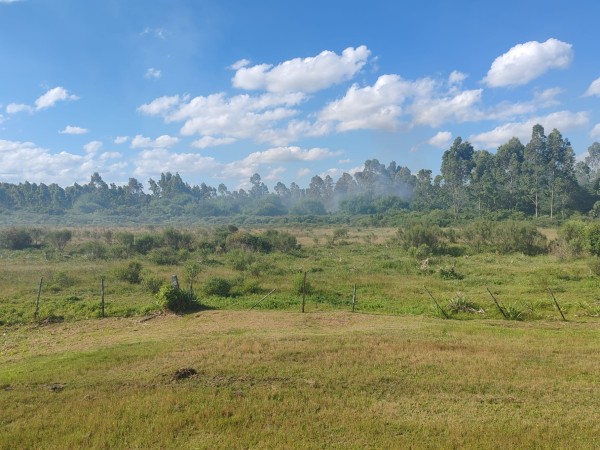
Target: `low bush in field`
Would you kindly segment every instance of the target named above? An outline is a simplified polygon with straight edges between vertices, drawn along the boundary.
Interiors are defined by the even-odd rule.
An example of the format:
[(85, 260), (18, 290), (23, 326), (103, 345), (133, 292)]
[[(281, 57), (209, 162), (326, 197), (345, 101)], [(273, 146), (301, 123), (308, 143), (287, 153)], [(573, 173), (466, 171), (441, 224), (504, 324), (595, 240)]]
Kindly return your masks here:
[(207, 279), (202, 288), (203, 292), (208, 296), (214, 296), (227, 297), (231, 295), (231, 291), (233, 286), (233, 283), (226, 279), (218, 277), (214, 277)]
[(25, 229), (21, 228), (13, 228), (15, 227), (0, 232), (0, 247), (6, 248), (10, 250), (21, 250), (32, 246), (33, 239), (29, 231)]
[(179, 313), (191, 310), (198, 306), (197, 297), (192, 293), (175, 287), (170, 284), (165, 283), (161, 287), (156, 295), (156, 297), (160, 308)]
[(141, 273), (142, 269), (142, 265), (136, 261), (131, 261), (125, 266), (119, 267), (115, 269), (115, 275), (119, 280), (133, 284), (140, 284), (142, 281)]

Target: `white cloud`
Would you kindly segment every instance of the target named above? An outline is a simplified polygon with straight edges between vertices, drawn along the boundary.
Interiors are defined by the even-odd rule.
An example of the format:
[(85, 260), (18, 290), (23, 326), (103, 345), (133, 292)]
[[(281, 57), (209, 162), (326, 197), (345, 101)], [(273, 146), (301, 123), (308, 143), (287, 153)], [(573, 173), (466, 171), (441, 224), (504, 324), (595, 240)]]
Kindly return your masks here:
[(145, 78), (150, 79), (160, 79), (162, 75), (161, 70), (153, 68), (148, 68), (144, 76)]
[(427, 141), (431, 145), (437, 148), (443, 148), (447, 147), (450, 143), (452, 139), (452, 133), (448, 131), (440, 131), (435, 135)]
[[(48, 150), (40, 147), (31, 142), (24, 142), (0, 140), (0, 159), (3, 163), (0, 167), (0, 177), (6, 182), (21, 182), (26, 179), (31, 182), (56, 183), (63, 186), (72, 184), (76, 182), (86, 182), (94, 171), (101, 171), (103, 176), (112, 174), (121, 178), (127, 177), (127, 171), (116, 173), (123, 170), (124, 166), (105, 166), (94, 159), (94, 155), (87, 153), (83, 156), (66, 152), (52, 153)], [(27, 164), (22, 163), (27, 160)]]
[(495, 148), (507, 142), (513, 137), (517, 137), (523, 142), (528, 142), (531, 137), (531, 132), (534, 125), (539, 123), (543, 126), (546, 132), (548, 132), (555, 128), (559, 129), (563, 134), (570, 130), (585, 126), (589, 123), (588, 112), (579, 112), (575, 113), (568, 111), (558, 111), (542, 117), (535, 117), (523, 122), (513, 122), (501, 125), (490, 131), (477, 134), (470, 136), (469, 141), (473, 143), (482, 145), (486, 148)]
[(222, 174), (226, 177), (236, 177), (242, 179), (247, 178), (259, 171), (260, 166), (264, 165), (299, 162), (309, 162), (321, 160), (337, 156), (341, 152), (333, 152), (327, 149), (320, 148), (304, 149), (293, 146), (291, 147), (279, 147), (273, 148), (263, 151), (251, 153), (243, 159), (226, 164), (223, 168)]
[(7, 4), (16, 3), (21, 1), (23, 0), (0, 0), (0, 4)]
[(132, 140), (131, 144), (131, 148), (141, 148), (148, 149), (152, 148), (157, 149), (166, 149), (171, 147), (175, 145), (179, 142), (179, 138), (166, 135), (162, 135), (154, 140), (150, 138), (140, 135), (136, 135)]
[(600, 96), (600, 78), (596, 78), (590, 85), (584, 95), (587, 96)]
[(75, 100), (79, 99), (79, 97), (75, 95), (71, 94), (65, 89), (61, 87), (56, 87), (49, 90), (35, 101), (36, 110), (42, 110), (54, 106), (58, 101)]
[(506, 53), (496, 58), (483, 81), (490, 87), (498, 87), (525, 84), (554, 68), (564, 69), (570, 65), (573, 59), (572, 45), (550, 37), (546, 42), (531, 41), (514, 46)]
[(594, 139), (600, 139), (600, 123), (596, 124), (592, 130), (591, 129), (590, 136)]
[(164, 96), (157, 98), (148, 104), (144, 104), (137, 108), (137, 111), (147, 115), (163, 115), (167, 113), (180, 103), (185, 98), (181, 98), (178, 94), (173, 96)]
[(339, 55), (331, 51), (325, 51), (314, 57), (292, 59), (274, 66), (267, 64), (261, 64), (248, 67), (246, 63), (237, 69), (232, 81), (234, 87), (249, 90), (256, 90), (260, 89), (272, 92), (315, 92), (350, 79), (365, 65), (368, 59), (370, 52), (366, 46), (361, 46), (356, 48), (348, 47)]
[(140, 152), (135, 159), (135, 166), (134, 175), (140, 177), (155, 177), (161, 173), (169, 171), (174, 173), (177, 172), (181, 174), (198, 174), (215, 175), (220, 169), (220, 164), (211, 157), (206, 157), (192, 153), (180, 153), (172, 152), (164, 148), (156, 148), (158, 149), (145, 150)]
[(304, 177), (311, 174), (312, 170), (308, 168), (302, 168), (297, 171), (297, 176), (300, 177)]
[(468, 76), (468, 75), (459, 71), (454, 70), (449, 76), (448, 79), (448, 84), (450, 85), (454, 85), (461, 84)]
[(467, 90), (445, 96), (438, 97), (428, 96), (419, 98), (411, 105), (410, 110), (413, 115), (413, 120), (415, 124), (420, 125), (438, 126), (449, 121), (463, 122), (477, 120), (481, 118), (481, 112), (475, 107), (481, 103), (483, 89), (477, 89), (475, 90)]
[(26, 104), (24, 104), (10, 103), (6, 108), (6, 112), (9, 114), (14, 114), (22, 112), (27, 112), (32, 113), (34, 109), (30, 106)]
[(338, 122), (337, 129), (343, 131), (362, 129), (369, 129), (392, 130), (397, 129), (398, 119), (402, 112), (401, 104), (415, 91), (415, 84), (405, 80), (397, 75), (381, 75), (374, 85), (361, 88), (356, 85), (351, 86), (343, 98), (330, 103), (319, 113), (319, 120)]
[(230, 66), (229, 68), (233, 70), (238, 70), (249, 65), (251, 62), (250, 60), (246, 59), (243, 59), (239, 60)]
[(129, 140), (129, 136), (117, 136), (114, 141), (114, 143), (119, 145), (125, 143)]
[(277, 181), (279, 180), (281, 176), (286, 170), (284, 167), (278, 167), (269, 171), (265, 177), (264, 178), (265, 181)]
[(85, 134), (89, 132), (89, 130), (81, 127), (68, 125), (63, 130), (59, 131), (60, 134), (77, 135), (81, 135)]
[(211, 147), (226, 145), (236, 142), (236, 138), (217, 138), (210, 136), (204, 136), (200, 139), (192, 142), (192, 146), (202, 149), (206, 148)]
[(101, 148), (102, 146), (102, 142), (100, 141), (92, 141), (84, 145), (84, 149), (87, 154), (93, 155), (97, 153)]

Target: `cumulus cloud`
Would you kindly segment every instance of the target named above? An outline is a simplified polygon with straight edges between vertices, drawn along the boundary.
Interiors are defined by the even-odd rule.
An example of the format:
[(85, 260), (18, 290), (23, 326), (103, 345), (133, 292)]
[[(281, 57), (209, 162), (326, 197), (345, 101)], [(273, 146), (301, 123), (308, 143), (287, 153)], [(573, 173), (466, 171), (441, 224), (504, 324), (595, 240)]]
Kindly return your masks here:
[[(114, 175), (122, 178), (127, 175), (127, 170), (123, 170), (127, 164), (121, 164), (106, 166), (95, 159), (93, 154), (88, 153), (81, 155), (64, 152), (54, 153), (31, 142), (0, 140), (0, 159), (3, 163), (0, 167), (0, 177), (6, 182), (20, 182), (24, 180), (40, 183), (57, 183), (63, 186), (72, 184), (76, 182), (82, 183), (89, 179), (90, 174), (96, 171), (102, 171), (103, 175)], [(27, 160), (27, 164), (22, 163)]]
[(166, 149), (171, 147), (175, 145), (179, 142), (179, 138), (166, 135), (162, 135), (153, 140), (153, 139), (141, 135), (137, 135), (132, 139), (130, 147), (132, 148), (157, 149)]
[(587, 96), (600, 96), (600, 78), (596, 78), (590, 85), (584, 95)]
[(448, 79), (448, 84), (450, 85), (454, 85), (461, 84), (468, 76), (468, 75), (459, 71), (454, 70), (449, 76)]
[(513, 122), (501, 125), (490, 131), (473, 135), (468, 138), (470, 142), (484, 146), (486, 148), (495, 148), (507, 142), (513, 137), (517, 137), (523, 142), (528, 142), (531, 136), (531, 132), (534, 125), (541, 124), (547, 132), (555, 128), (559, 129), (563, 133), (570, 130), (585, 126), (589, 123), (588, 112), (579, 112), (575, 113), (568, 111), (558, 111), (542, 117), (535, 117), (523, 122)]
[(237, 61), (229, 67), (230, 69), (234, 70), (238, 70), (249, 65), (251, 62), (250, 60), (246, 59), (242, 59)]
[(136, 156), (134, 174), (139, 177), (154, 177), (161, 173), (168, 171), (183, 174), (199, 174), (214, 175), (219, 172), (221, 166), (214, 158), (208, 157), (193, 153), (179, 153), (170, 151), (164, 147), (142, 151)]
[(68, 125), (63, 130), (59, 131), (60, 134), (77, 135), (81, 135), (85, 134), (89, 132), (89, 130), (81, 127)]
[(238, 68), (232, 80), (234, 87), (249, 90), (265, 90), (271, 92), (315, 92), (350, 79), (365, 65), (368, 59), (370, 52), (366, 46), (361, 46), (356, 48), (348, 47), (339, 55), (331, 51), (323, 51), (318, 56), (303, 58), (297, 58), (283, 62), (275, 66), (268, 64), (263, 64), (248, 66), (247, 61), (243, 61), (244, 65)]
[(126, 143), (129, 139), (129, 136), (117, 136), (114, 141), (114, 143), (118, 145)]
[(56, 87), (49, 90), (41, 96), (35, 100), (36, 110), (42, 110), (54, 106), (58, 101), (76, 100), (80, 98), (74, 94), (70, 94), (67, 90), (62, 87)]
[(591, 129), (590, 136), (594, 139), (600, 139), (600, 123), (596, 124), (592, 130)]
[(437, 148), (443, 148), (447, 147), (450, 143), (452, 139), (452, 133), (448, 131), (440, 131), (426, 142), (431, 145)]
[(360, 129), (369, 129), (392, 130), (397, 129), (398, 119), (402, 112), (401, 104), (415, 91), (415, 84), (405, 80), (397, 75), (381, 75), (373, 86), (367, 86), (362, 88), (355, 84), (351, 86), (344, 97), (328, 104), (319, 114), (319, 119), (323, 121), (331, 121), (339, 123), (336, 128), (340, 131), (344, 131)]
[(185, 98), (181, 98), (178, 94), (173, 96), (163, 96), (155, 99), (151, 102), (147, 104), (143, 104), (137, 108), (137, 111), (147, 115), (162, 115), (167, 113), (180, 103)]
[(6, 107), (6, 112), (9, 114), (14, 114), (22, 112), (26, 112), (31, 113), (33, 112), (33, 108), (27, 104), (23, 104), (11, 103)]
[(573, 59), (572, 45), (550, 37), (546, 42), (531, 41), (514, 46), (507, 52), (496, 58), (483, 81), (490, 87), (499, 87), (525, 84), (540, 76), (549, 70), (554, 68), (563, 69), (568, 67)]
[(440, 97), (432, 96), (426, 96), (419, 98), (411, 105), (410, 110), (413, 116), (413, 122), (418, 125), (438, 126), (449, 121), (462, 122), (477, 120), (482, 117), (482, 113), (478, 110), (478, 106), (481, 102), (483, 89), (477, 89), (475, 90), (467, 90)]
[(145, 78), (150, 79), (160, 79), (162, 75), (162, 74), (161, 70), (153, 68), (148, 68), (144, 76)]
[(100, 141), (92, 141), (84, 145), (84, 149), (87, 154), (93, 155), (97, 153), (102, 147), (102, 142)]
[(200, 139), (192, 142), (192, 146), (202, 149), (212, 147), (231, 144), (231, 143), (236, 142), (236, 138), (217, 138), (210, 136), (204, 136)]

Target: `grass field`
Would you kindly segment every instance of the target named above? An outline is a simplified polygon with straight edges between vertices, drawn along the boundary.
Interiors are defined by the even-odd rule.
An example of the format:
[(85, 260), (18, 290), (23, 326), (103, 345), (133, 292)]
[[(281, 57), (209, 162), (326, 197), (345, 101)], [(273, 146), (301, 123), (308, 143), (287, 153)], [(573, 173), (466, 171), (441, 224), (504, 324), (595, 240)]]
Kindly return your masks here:
[[(123, 256), (123, 248), (104, 239), (107, 230), (76, 230), (66, 250), (58, 254), (45, 247), (16, 251), (0, 250), (0, 448), (465, 448), (595, 448), (600, 430), (600, 397), (597, 392), (600, 309), (600, 261), (588, 255), (575, 256), (562, 251), (533, 256), (466, 251), (458, 255), (417, 256), (397, 245), (395, 229), (288, 228), (301, 248), (267, 253), (234, 249), (203, 252), (200, 246), (176, 252), (173, 264), (159, 263), (153, 253)], [(150, 288), (176, 274), (187, 289), (190, 263), (200, 271), (193, 285), (201, 306), (184, 316), (163, 312)], [(226, 294), (208, 294), (207, 286), (216, 279), (226, 280), (231, 290)], [(309, 283), (305, 314), (299, 313), (302, 297), (299, 286), (305, 272)], [(135, 282), (122, 278), (132, 262), (138, 264), (140, 279)], [(100, 279), (105, 280), (106, 318), (100, 318)], [(487, 290), (491, 291), (514, 320), (504, 320)], [(33, 318), (38, 285), (43, 276), (38, 318)], [(562, 321), (548, 290), (553, 291), (568, 321)], [(354, 284), (357, 288), (356, 313), (350, 312)], [(207, 237), (206, 230), (194, 230), (198, 242)], [(557, 230), (547, 229), (543, 233), (555, 240)], [(450, 320), (435, 306), (428, 289)]]
[[(448, 448), (595, 448), (600, 430), (600, 398), (597, 394), (597, 376), (600, 371), (597, 323), (589, 322), (444, 321), (436, 318), (323, 312), (305, 314), (285, 312), (204, 311), (186, 316), (162, 315), (150, 320), (135, 318), (91, 320), (57, 324), (3, 327), (0, 360), (0, 448)], [(197, 373), (187, 378), (176, 379), (178, 369), (193, 368)]]

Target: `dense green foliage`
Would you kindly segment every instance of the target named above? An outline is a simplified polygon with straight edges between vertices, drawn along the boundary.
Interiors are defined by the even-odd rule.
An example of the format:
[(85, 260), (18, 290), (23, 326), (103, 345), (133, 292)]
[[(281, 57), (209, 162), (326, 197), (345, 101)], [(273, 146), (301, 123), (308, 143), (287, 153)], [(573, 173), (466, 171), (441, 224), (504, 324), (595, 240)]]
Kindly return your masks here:
[[(282, 219), (286, 222), (341, 223), (350, 216), (368, 215), (392, 217), (404, 211), (449, 211), (454, 218), (462, 214), (484, 216), (521, 214), (527, 216), (567, 217), (577, 211), (595, 217), (600, 216), (600, 143), (591, 144), (585, 161), (575, 163), (575, 154), (569, 141), (555, 128), (547, 137), (542, 126), (534, 125), (530, 142), (524, 145), (515, 137), (500, 146), (495, 153), (474, 149), (472, 145), (459, 137), (443, 155), (439, 175), (434, 177), (431, 170), (419, 170), (416, 174), (392, 160), (387, 166), (374, 159), (365, 161), (363, 169), (353, 174), (345, 173), (336, 181), (329, 176), (314, 176), (305, 189), (292, 182), (289, 187), (279, 181), (271, 193), (258, 174), (254, 174), (249, 181), (252, 188), (229, 191), (223, 183), (216, 188), (203, 184), (192, 186), (182, 180), (179, 174), (163, 173), (159, 180), (148, 179), (149, 193), (145, 193), (143, 184), (132, 177), (125, 186), (108, 185), (97, 172), (92, 175), (88, 184), (65, 187), (25, 182), (17, 184), (0, 183), (0, 210), (4, 224), (13, 225), (27, 221), (56, 223), (169, 223), (178, 218), (222, 220), (234, 217), (237, 223), (251, 222), (258, 223)], [(175, 240), (174, 249), (186, 248), (186, 236), (179, 236), (172, 230), (166, 230), (162, 240)], [(4, 236), (0, 243), (5, 246), (19, 246), (18, 236)], [(56, 245), (59, 252), (69, 238), (56, 235)], [(128, 237), (121, 236), (125, 246)]]

